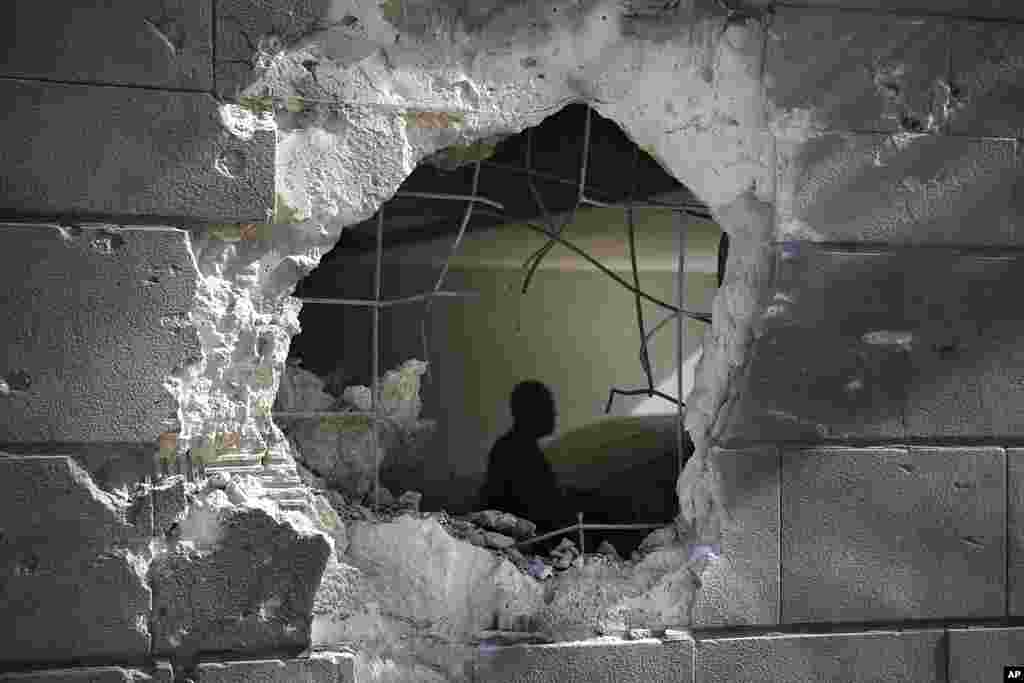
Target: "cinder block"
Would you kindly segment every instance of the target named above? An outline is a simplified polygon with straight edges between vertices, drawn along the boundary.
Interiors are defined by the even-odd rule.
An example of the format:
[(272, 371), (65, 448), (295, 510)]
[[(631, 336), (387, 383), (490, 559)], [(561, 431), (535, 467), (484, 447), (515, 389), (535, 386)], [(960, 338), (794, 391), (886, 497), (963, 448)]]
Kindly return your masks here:
[(1024, 615), (1024, 449), (1007, 449), (1008, 467), (1007, 491), (1008, 495), (1008, 551), (1008, 616), (1017, 617)]
[(942, 19), (893, 16), (855, 12), (779, 7), (776, 11), (768, 35), (765, 80), (767, 100), (781, 116), (807, 112), (816, 126), (828, 130), (889, 132), (907, 129), (922, 130), (939, 115), (936, 96), (937, 82), (945, 77), (948, 61), (948, 24)]
[(0, 674), (0, 682), (5, 683), (134, 683), (138, 681), (155, 680), (152, 676), (140, 670), (117, 667), (78, 667), (80, 668), (48, 669), (25, 672)]
[(156, 557), (149, 567), (148, 578), (153, 590), (153, 650), (156, 655), (191, 657), (203, 652), (232, 652), (240, 654), (257, 654), (269, 651), (309, 647), (314, 596), (328, 560), (330, 545), (325, 536), (310, 529), (300, 529), (286, 520), (274, 518), (261, 508), (237, 508), (218, 511), (210, 520), (197, 522), (216, 526), (219, 542), (212, 551), (202, 554), (190, 553), (180, 547)]
[(1024, 198), (1015, 188), (1019, 185), (1024, 164), (1013, 141), (932, 135), (889, 136), (833, 133), (802, 142), (780, 140), (777, 144), (777, 240), (797, 240), (884, 243), (888, 244), (964, 246), (1024, 245)]
[(1004, 665), (1024, 665), (1024, 628), (969, 628), (969, 629), (948, 629), (949, 646), (949, 668), (948, 679), (949, 683), (973, 683), (983, 681), (1004, 681)]
[(901, 345), (868, 343), (865, 336), (880, 331), (906, 329), (904, 272), (907, 262), (891, 252), (851, 253), (803, 242), (788, 242), (777, 246), (775, 281), (762, 303), (760, 330), (725, 433), (728, 439), (785, 440), (815, 441), (825, 438), (848, 438), (858, 436), (897, 437), (903, 434), (903, 417), (910, 363)]
[(0, 136), (0, 211), (43, 216), (72, 215), (138, 216), (153, 219), (186, 219), (236, 222), (265, 221), (274, 204), (274, 169), (275, 131), (258, 130), (248, 141), (235, 136), (222, 125), (216, 101), (208, 94), (103, 86), (73, 85), (17, 80), (0, 81), (0, 101), (5, 102), (5, 125)]
[(945, 657), (941, 630), (878, 632), (818, 635), (793, 635), (699, 640), (696, 646), (696, 683), (760, 683), (764, 681), (784, 681), (788, 683), (891, 683), (943, 681)]
[(827, 438), (860, 438), (1006, 437), (1024, 434), (1024, 324), (1017, 314), (1016, 296), (1024, 279), (1024, 259), (1020, 255), (931, 249), (855, 249), (804, 242), (778, 244), (775, 280), (761, 304), (760, 327), (725, 430), (726, 440), (819, 440)]
[(716, 449), (712, 456), (716, 467), (720, 473), (725, 505), (730, 515), (729, 522), (722, 530), (719, 558), (710, 559), (701, 577), (701, 585), (692, 612), (692, 627), (738, 625), (769, 625), (778, 623), (780, 563), (779, 552), (780, 524), (779, 495), (779, 452), (774, 446), (735, 450)]
[[(315, 32), (330, 27), (337, 29), (339, 17), (328, 16), (332, 5), (324, 0), (290, 0), (267, 3), (256, 0), (213, 0), (216, 4), (216, 53), (215, 74), (218, 94), (230, 98), (237, 96), (240, 90), (255, 80), (253, 71), (261, 49), (265, 58)], [(344, 37), (363, 43), (358, 37), (366, 30), (356, 23)], [(335, 42), (345, 42), (341, 36), (336, 36)], [(368, 47), (367, 55), (378, 46)]]
[(0, 371), (8, 389), (0, 398), (0, 442), (73, 443), (151, 443), (155, 454), (158, 434), (177, 428), (176, 401), (163, 385), (177, 370), (200, 357), (199, 337), (186, 318), (193, 306), (198, 276), (186, 231), (166, 228), (144, 229), (62, 229), (50, 225), (0, 225), (0, 273), (5, 294), (0, 301), (0, 338), (6, 351)]
[[(989, 18), (994, 19), (1024, 19), (1024, 9), (1017, 0), (987, 0), (983, 4), (973, 0), (804, 0), (800, 3), (808, 7), (859, 10), (876, 10), (880, 13), (898, 13), (902, 14), (918, 12), (923, 14)], [(751, 0), (749, 4), (755, 7), (765, 7), (777, 5), (779, 0)]]
[(196, 683), (289, 683), (300, 680), (309, 683), (355, 683), (354, 666), (355, 656), (347, 653), (317, 652), (306, 658), (280, 660), (276, 659), (222, 662), (205, 662), (198, 665), (196, 671)]
[(909, 270), (904, 305), (914, 338), (907, 352), (912, 367), (907, 387), (906, 432), (908, 437), (962, 436), (1000, 437), (1024, 434), (1024, 324), (1017, 313), (1020, 286), (1024, 281), (1024, 259), (1017, 254), (967, 255), (951, 252), (934, 252), (917, 260), (909, 253), (904, 261)]
[(0, 67), (0, 74), (11, 77), (202, 90), (212, 90), (212, 0), (115, 0), (101, 3), (79, 2), (37, 3), (29, 2), (12, 2), (0, 4), (0, 41), (5, 47), (5, 61)]
[(958, 21), (953, 24), (952, 63), (953, 70), (951, 84), (954, 89), (951, 95), (950, 132), (962, 135), (1019, 138), (1024, 136), (1024, 55), (1024, 27), (1016, 23), (1003, 23)]
[(782, 459), (782, 621), (786, 622), (862, 622), (916, 619), (1001, 617), (1005, 610), (1005, 454), (1000, 448), (818, 448), (785, 450)]
[(125, 522), (127, 503), (100, 490), (70, 458), (55, 456), (0, 456), (0, 623), (11, 625), (0, 642), (0, 663), (68, 662), (100, 657), (116, 661), (144, 656), (149, 650), (150, 591), (142, 567), (147, 538), (141, 537), (140, 529)]
[(646, 683), (656, 681), (677, 681), (684, 682), (693, 680), (693, 642), (688, 640), (665, 642), (654, 640), (635, 641), (592, 641), (547, 645), (506, 647), (483, 651), (476, 664), (476, 680), (497, 683)]

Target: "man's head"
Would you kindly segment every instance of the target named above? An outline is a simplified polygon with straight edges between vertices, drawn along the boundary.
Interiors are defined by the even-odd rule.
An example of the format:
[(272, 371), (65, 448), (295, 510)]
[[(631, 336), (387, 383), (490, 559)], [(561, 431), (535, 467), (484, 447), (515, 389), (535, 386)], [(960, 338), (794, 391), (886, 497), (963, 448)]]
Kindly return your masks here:
[(528, 380), (519, 383), (513, 389), (510, 400), (510, 405), (515, 424), (516, 430), (538, 437), (549, 435), (554, 432), (556, 412), (553, 394), (547, 386), (537, 380)]

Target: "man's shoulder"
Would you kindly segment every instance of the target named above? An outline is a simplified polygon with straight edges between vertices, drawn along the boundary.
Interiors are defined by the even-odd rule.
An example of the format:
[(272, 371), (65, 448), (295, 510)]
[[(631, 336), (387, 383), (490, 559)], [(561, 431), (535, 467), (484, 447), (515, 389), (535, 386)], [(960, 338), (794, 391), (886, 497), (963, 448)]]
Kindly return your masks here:
[(507, 450), (517, 449), (521, 447), (520, 439), (512, 432), (507, 432), (495, 441), (492, 451)]

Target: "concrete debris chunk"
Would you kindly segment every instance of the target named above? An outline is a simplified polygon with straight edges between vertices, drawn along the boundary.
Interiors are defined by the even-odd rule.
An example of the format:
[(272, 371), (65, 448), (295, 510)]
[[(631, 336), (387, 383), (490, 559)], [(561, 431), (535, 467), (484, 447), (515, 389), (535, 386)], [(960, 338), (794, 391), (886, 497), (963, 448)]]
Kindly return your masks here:
[(530, 521), (505, 512), (494, 510), (485, 510), (473, 513), (468, 516), (470, 521), (487, 529), (507, 535), (519, 540), (533, 536), (536, 532), (536, 525)]
[(480, 547), (487, 547), (487, 539), (484, 531), (476, 528), (472, 528), (466, 533), (465, 540), (474, 545)]
[(378, 505), (387, 507), (392, 506), (395, 502), (395, 498), (392, 492), (386, 487), (380, 487), (378, 495), (375, 496), (373, 492), (368, 493), (364, 502), (365, 505), (371, 506), (376, 503), (380, 503)]
[(675, 526), (667, 526), (652, 531), (641, 543), (638, 550), (641, 555), (659, 548), (672, 545), (678, 541), (678, 534)]
[(597, 554), (606, 556), (616, 560), (621, 560), (621, 557), (616, 548), (608, 540), (603, 540), (598, 546), (596, 550)]
[(558, 545), (551, 553), (552, 557), (569, 556), (573, 558), (577, 557), (580, 553), (578, 548), (572, 540), (568, 538), (563, 538)]
[(349, 526), (350, 549), (345, 561), (349, 565), (336, 571), (337, 578), (333, 592), (322, 591), (321, 609), (316, 618), (314, 644), (336, 642), (338, 638), (364, 638), (369, 623), (380, 638), (392, 641), (397, 649), (412, 647), (416, 638), (427, 637), (468, 642), (477, 634), (498, 624), (502, 630), (525, 630), (525, 620), (540, 608), (543, 601), (542, 587), (498, 553), (474, 547), (451, 536), (435, 517), (425, 519), (404, 515), (386, 523), (355, 522)]
[(505, 549), (511, 547), (515, 542), (514, 538), (492, 531), (484, 531), (483, 533), (486, 544), (489, 547), (499, 549)]
[(516, 567), (522, 571), (527, 572), (529, 565), (528, 561), (521, 551), (514, 547), (505, 548), (505, 555)]
[[(22, 456), (0, 453), (0, 480), (4, 488), (0, 503), (0, 614), (9, 627), (0, 643), (0, 664), (23, 662), (65, 662), (87, 658), (141, 657), (148, 651), (151, 590), (145, 579), (145, 561), (151, 529), (149, 515), (133, 520), (132, 512), (140, 509), (127, 497), (105, 492), (72, 458), (64, 456)], [(148, 491), (141, 496), (149, 502)]]
[(416, 513), (420, 513), (420, 503), (422, 499), (422, 494), (416, 491), (405, 491), (397, 500), (396, 505), (402, 510)]
[[(375, 454), (371, 418), (364, 414), (372, 408), (370, 389), (364, 386), (348, 386), (337, 399), (326, 391), (324, 380), (299, 367), (287, 364), (274, 411), (282, 416), (279, 424), (295, 447), (298, 460), (324, 485), (335, 488), (356, 499), (362, 499), (373, 491), (378, 460), (382, 472), (393, 466), (419, 466), (425, 444), (436, 428), (436, 421), (418, 419), (422, 404), (419, 395), (421, 378), (427, 363), (413, 359), (386, 373), (381, 380), (380, 421), (377, 431), (379, 454)], [(383, 500), (382, 504), (391, 505), (394, 500)], [(287, 413), (297, 413), (301, 416), (289, 417)]]

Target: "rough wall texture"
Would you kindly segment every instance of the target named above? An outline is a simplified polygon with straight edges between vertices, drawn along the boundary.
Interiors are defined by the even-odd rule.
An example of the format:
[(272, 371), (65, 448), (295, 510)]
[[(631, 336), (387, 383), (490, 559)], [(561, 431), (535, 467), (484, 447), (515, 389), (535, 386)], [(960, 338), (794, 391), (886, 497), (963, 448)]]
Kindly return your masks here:
[(0, 168), (4, 168), (0, 209), (9, 215), (74, 216), (124, 216), (181, 220), (265, 220), (273, 205), (274, 168), (274, 132), (262, 130), (245, 139), (231, 134), (221, 123), (216, 100), (207, 93), (167, 91), (147, 88), (102, 86), (6, 78), (0, 82), (0, 95), (6, 104)]
[[(709, 205), (732, 240), (727, 278), (717, 298), (686, 420), (697, 449), (679, 482), (683, 529), (694, 523), (693, 538), (736, 554), (707, 575), (731, 609), (706, 604), (709, 622), (718, 625), (803, 621), (1001, 618), (1019, 613), (1019, 471), (1013, 446), (1021, 438), (1019, 324), (1011, 314), (1020, 234), (1020, 24), (975, 20), (1018, 14), (1008, 3), (937, 3), (817, 2), (812, 9), (730, 10), (728, 3), (562, 2), (298, 2), (269, 9), (263, 2), (220, 0), (188, 18), (198, 26), (214, 16), (215, 90), (240, 100), (215, 110), (207, 94), (137, 91), (97, 104), (84, 96), (80, 121), (65, 106), (80, 86), (9, 79), (4, 87), (33, 106), (13, 108), (5, 166), (46, 159), (45, 169), (65, 168), (50, 150), (88, 136), (94, 151), (67, 174), (21, 175), (4, 185), (7, 209), (28, 213), (152, 214), (267, 223), (192, 227), (189, 235), (152, 233), (138, 239), (195, 264), (181, 279), (114, 296), (118, 269), (138, 283), (145, 250), (121, 263), (96, 262), (117, 240), (79, 243), (80, 235), (40, 227), (61, 244), (47, 250), (43, 265), (77, 247), (68, 286), (44, 288), (47, 297), (94, 293), (150, 311), (174, 300), (178, 324), (153, 317), (120, 328), (84, 296), (70, 320), (100, 325), (79, 335), (55, 333), (40, 316), (40, 338), (56, 340), (63, 368), (76, 350), (96, 354), (157, 335), (144, 364), (128, 357), (117, 395), (100, 386), (84, 387), (102, 414), (130, 416), (95, 425), (99, 433), (239, 469), (256, 469), (288, 487), (296, 477), (281, 434), (266, 415), (297, 323), (298, 304), (286, 295), (348, 225), (371, 215), (428, 152), (485, 136), (522, 130), (569, 101), (585, 101), (612, 119)], [(695, 648), (697, 680), (937, 680), (970, 677), (945, 661), (975, 644), (935, 631), (709, 640)], [(84, 530), (73, 537), (87, 548), (83, 576), (122, 576), (125, 599), (99, 605), (115, 646), (72, 633), (47, 652), (145, 655), (147, 628), (132, 616), (151, 608), (131, 550), (92, 547)], [(633, 614), (694, 615), (700, 583), (683, 553), (667, 551), (651, 578), (665, 599), (635, 598)], [(46, 556), (23, 562), (20, 548), (4, 553), (10, 589), (48, 599), (63, 580), (44, 572)], [(53, 422), (32, 422), (31, 400), (8, 428), (27, 449), (66, 428), (66, 443), (80, 438), (83, 419), (66, 410)], [(165, 144), (153, 158), (140, 110), (175, 122), (161, 131), (197, 145), (176, 157)], [(5, 367), (2, 401), (26, 401), (33, 373)], [(402, 680), (384, 655), (372, 654), (356, 668), (368, 680)], [(749, 478), (726, 464), (715, 444), (765, 459)], [(276, 215), (268, 220), (268, 139), (277, 126)], [(79, 73), (64, 65), (12, 74), (20, 78), (84, 78), (91, 68), (85, 60)], [(144, 16), (156, 29), (159, 49), (186, 50), (165, 22)], [(929, 590), (929, 581), (951, 581), (972, 582), (969, 596)], [(137, 85), (166, 87), (189, 74), (192, 52), (182, 68)], [(99, 529), (129, 525), (106, 497)], [(51, 380), (42, 345), (20, 360)], [(159, 410), (125, 401), (125, 386), (154, 401), (174, 398)], [(152, 445), (167, 411), (174, 411), (181, 428)], [(41, 622), (26, 628), (32, 645), (52, 643)], [(7, 299), (19, 313), (29, 285), (16, 283)], [(221, 461), (205, 457), (229, 435), (234, 446)], [(823, 597), (813, 594), (824, 574), (842, 587)], [(46, 538), (45, 530), (19, 527), (14, 540)], [(100, 121), (107, 115), (123, 123), (119, 142)], [(39, 661), (45, 654), (18, 647), (9, 657)], [(865, 449), (864, 443), (893, 447), (912, 438), (916, 449)], [(121, 174), (122, 160), (157, 175)], [(181, 341), (162, 344), (164, 330), (184, 329)], [(762, 524), (758, 538), (743, 540), (743, 525)], [(114, 344), (91, 339), (112, 329), (122, 331)], [(250, 151), (259, 183), (234, 182), (249, 173)], [(842, 453), (807, 452), (826, 443), (843, 447)], [(768, 500), (779, 486), (778, 525)], [(38, 132), (41, 120), (58, 132), (48, 140)], [(777, 540), (778, 558), (757, 553)], [(50, 394), (39, 405), (60, 407), (62, 399)], [(277, 117), (253, 113), (278, 103)], [(111, 82), (138, 80), (130, 69)], [(95, 371), (70, 376), (95, 383)], [(822, 567), (820, 548), (835, 560)]]
[(0, 459), (0, 472), (7, 493), (0, 503), (0, 603), (7, 628), (0, 652), (0, 667), (89, 662), (147, 663), (155, 654), (193, 665), (200, 654), (230, 651), (240, 654), (303, 650), (309, 645), (313, 601), (333, 543), (303, 515), (283, 512), (263, 495), (255, 478), (240, 483), (215, 476), (199, 487), (179, 477), (155, 484), (105, 491), (68, 456), (20, 456), (4, 453)]
[(198, 274), (187, 233), (178, 229), (123, 228), (115, 226), (68, 229), (53, 225), (7, 225), (0, 227), (0, 269), (7, 284), (0, 311), (5, 324), (3, 378), (7, 388), (0, 400), (0, 441), (8, 443), (57, 442), (155, 442), (160, 432), (178, 430), (177, 405), (163, 384), (200, 356), (200, 339), (186, 321), (194, 304)]

